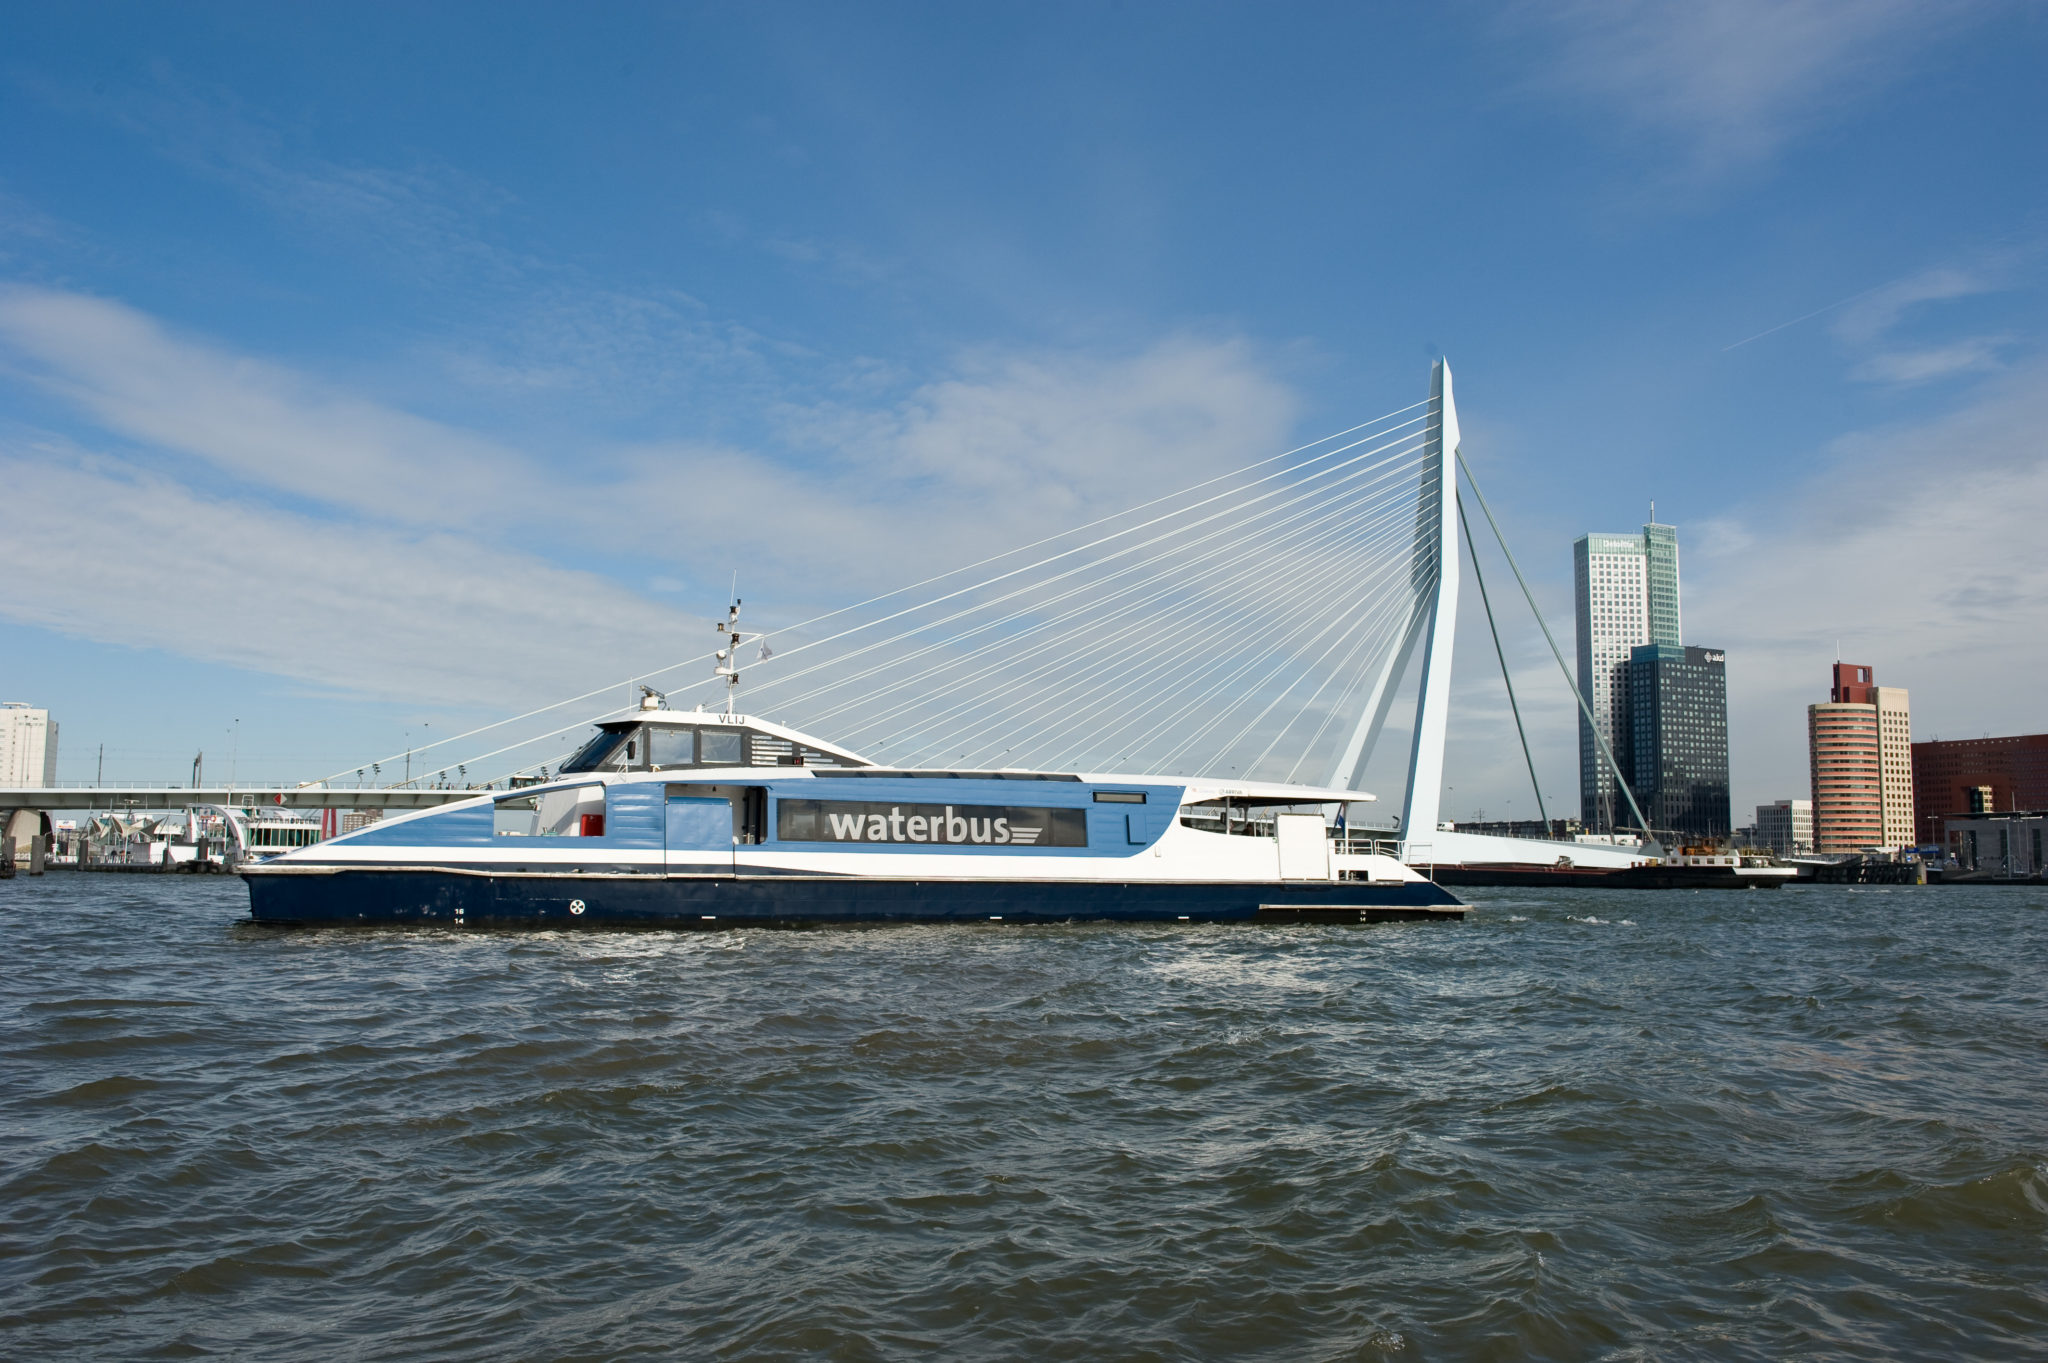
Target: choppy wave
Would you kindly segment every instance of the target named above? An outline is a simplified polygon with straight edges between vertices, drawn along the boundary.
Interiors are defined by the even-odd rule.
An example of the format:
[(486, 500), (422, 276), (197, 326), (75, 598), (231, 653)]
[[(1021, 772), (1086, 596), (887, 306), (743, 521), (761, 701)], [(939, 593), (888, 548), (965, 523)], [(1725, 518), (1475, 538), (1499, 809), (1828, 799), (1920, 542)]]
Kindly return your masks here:
[(2048, 1227), (2048, 950), (2027, 892), (1942, 888), (1877, 897), (1814, 887), (1771, 894), (1538, 892), (1462, 926), (1199, 928), (1054, 927), (714, 933), (281, 932), (243, 927), (236, 884), (67, 875), (0, 883), (12, 940), (1, 965), (0, 1342), (7, 1356), (460, 1359), (607, 1357), (1525, 1358), (2042, 1357), (2048, 1322), (2039, 1266)]

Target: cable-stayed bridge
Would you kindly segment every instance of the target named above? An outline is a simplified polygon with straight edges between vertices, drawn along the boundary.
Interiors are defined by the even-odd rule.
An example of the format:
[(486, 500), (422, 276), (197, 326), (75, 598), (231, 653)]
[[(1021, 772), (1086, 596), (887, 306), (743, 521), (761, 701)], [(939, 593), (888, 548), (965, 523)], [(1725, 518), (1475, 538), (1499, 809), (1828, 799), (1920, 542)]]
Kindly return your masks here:
[(189, 803), (263, 802), (303, 808), (402, 808), (461, 798), (516, 778), (547, 774), (584, 742), (592, 724), (621, 715), (620, 692), (637, 684), (672, 708), (729, 706), (735, 693), (748, 712), (821, 737), (888, 766), (1179, 774), (1358, 788), (1410, 670), (1419, 664), (1406, 786), (1398, 809), (1370, 822), (1399, 827), (1412, 858), (1455, 859), (1438, 827), (1459, 582), (1458, 420), (1449, 365), (1437, 362), (1426, 399), (1091, 522), (807, 620), (766, 622), (770, 630), (648, 673), (410, 750), (417, 782), (363, 786), (364, 765), (304, 786), (256, 791), (0, 791), (0, 808), (155, 807), (181, 793)]

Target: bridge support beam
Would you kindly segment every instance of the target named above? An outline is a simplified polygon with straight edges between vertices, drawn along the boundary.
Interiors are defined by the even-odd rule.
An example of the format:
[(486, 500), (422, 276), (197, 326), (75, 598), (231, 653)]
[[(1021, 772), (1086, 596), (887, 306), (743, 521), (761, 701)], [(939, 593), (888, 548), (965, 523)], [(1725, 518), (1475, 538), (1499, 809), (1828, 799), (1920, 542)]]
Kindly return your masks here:
[(1360, 720), (1324, 784), (1330, 787), (1359, 789), (1407, 667), (1427, 620), (1424, 598), (1418, 595), (1411, 607), (1400, 641), (1386, 656), (1361, 712)]
[(1432, 377), (1433, 432), (1425, 444), (1416, 543), (1418, 578), (1425, 568), (1433, 579), (1411, 750), (1410, 771), (1402, 818), (1404, 860), (1434, 838), (1439, 820), (1460, 566), (1456, 515), (1456, 454), (1461, 443), (1448, 361), (1438, 359)]
[(43, 874), (47, 851), (53, 844), (53, 823), (46, 812), (25, 808), (12, 811), (0, 822), (0, 856), (4, 856), (11, 868), (22, 870), (31, 875)]
[(1403, 802), (1400, 832), (1404, 843), (1427, 843), (1436, 830), (1439, 813), (1460, 562), (1457, 543), (1455, 455), (1460, 441), (1449, 364), (1439, 359), (1432, 371), (1429, 421), (1423, 451), (1411, 568), (1412, 600), (1399, 642), (1384, 658), (1354, 730), (1331, 771), (1327, 785), (1358, 789), (1413, 654), (1421, 647), (1423, 660), (1411, 746), (1409, 780)]

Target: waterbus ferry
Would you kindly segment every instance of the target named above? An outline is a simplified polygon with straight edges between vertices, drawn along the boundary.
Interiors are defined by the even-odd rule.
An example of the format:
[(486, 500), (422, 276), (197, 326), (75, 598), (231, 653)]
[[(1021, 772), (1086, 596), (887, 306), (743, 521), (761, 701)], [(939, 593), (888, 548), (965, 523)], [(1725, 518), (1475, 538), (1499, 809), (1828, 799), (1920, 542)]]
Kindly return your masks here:
[(1397, 859), (1394, 846), (1334, 836), (1326, 812), (1373, 798), (1363, 792), (1290, 785), (1054, 771), (887, 769), (835, 743), (735, 712), (738, 604), (719, 625), (726, 712), (672, 711), (652, 689), (630, 717), (609, 721), (546, 782), (395, 817), (243, 868), (256, 921), (288, 923), (715, 927), (826, 922), (1132, 920), (1179, 922), (1319, 918), (1350, 922), (1463, 915), (1459, 900)]
[(600, 725), (595, 738), (545, 783), (400, 816), (245, 867), (254, 919), (275, 923), (714, 927), (829, 922), (1121, 919), (1171, 922), (1319, 918), (1351, 922), (1461, 915), (1459, 900), (1370, 841), (1353, 841), (1328, 825), (1326, 810), (1371, 797), (1355, 791), (1289, 785), (1048, 771), (887, 769), (813, 736), (745, 715), (651, 709)]

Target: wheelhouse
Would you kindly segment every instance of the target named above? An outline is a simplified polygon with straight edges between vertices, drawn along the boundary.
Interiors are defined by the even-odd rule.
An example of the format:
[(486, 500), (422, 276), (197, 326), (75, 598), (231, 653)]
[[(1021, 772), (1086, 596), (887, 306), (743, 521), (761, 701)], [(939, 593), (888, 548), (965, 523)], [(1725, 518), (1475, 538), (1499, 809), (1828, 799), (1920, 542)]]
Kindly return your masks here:
[(803, 767), (832, 769), (868, 766), (866, 760), (847, 750), (760, 720), (702, 712), (643, 711), (633, 718), (606, 722), (585, 746), (560, 766), (559, 774), (648, 772), (740, 767)]

